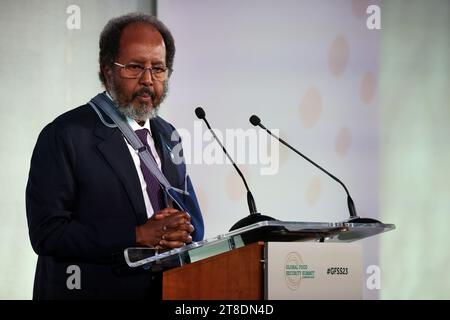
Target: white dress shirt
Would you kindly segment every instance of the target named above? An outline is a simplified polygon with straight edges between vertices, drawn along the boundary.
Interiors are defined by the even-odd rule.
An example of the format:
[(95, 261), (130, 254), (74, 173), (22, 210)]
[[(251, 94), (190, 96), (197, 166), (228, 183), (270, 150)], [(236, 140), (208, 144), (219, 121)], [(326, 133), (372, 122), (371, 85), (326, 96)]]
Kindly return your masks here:
[[(140, 165), (140, 159), (138, 153), (128, 142), (124, 136), (125, 143), (126, 142), (136, 168), (139, 179), (144, 200), (147, 214), (147, 217), (150, 218), (154, 214), (154, 210), (150, 201), (147, 191), (147, 185), (144, 178)], [(150, 147), (152, 153), (160, 170), (161, 170), (161, 160), (157, 152), (150, 128), (150, 123), (148, 119), (142, 127), (134, 120), (127, 117), (128, 123), (134, 132), (135, 131), (141, 129), (147, 129), (149, 133), (147, 136), (147, 142)], [(106, 93), (109, 98), (113, 101), (109, 93)]]
[[(154, 211), (147, 192), (147, 187), (140, 165), (140, 159), (137, 151), (133, 149), (133, 148), (124, 137), (128, 147), (137, 171), (139, 178), (144, 199), (147, 215), (149, 219), (154, 213)], [(131, 128), (135, 131), (141, 129), (146, 129), (150, 132), (147, 136), (147, 142), (155, 159), (159, 169), (161, 170), (161, 160), (156, 150), (154, 140), (151, 133), (149, 120), (146, 120), (145, 124), (141, 127), (136, 121), (127, 117), (127, 121)]]

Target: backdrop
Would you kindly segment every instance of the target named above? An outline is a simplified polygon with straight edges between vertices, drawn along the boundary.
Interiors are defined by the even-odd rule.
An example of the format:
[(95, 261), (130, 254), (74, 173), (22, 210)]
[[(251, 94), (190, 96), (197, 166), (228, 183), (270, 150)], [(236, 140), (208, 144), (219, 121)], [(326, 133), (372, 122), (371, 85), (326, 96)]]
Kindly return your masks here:
[[(398, 225), (396, 230), (364, 241), (364, 268), (374, 265), (381, 268), (381, 288), (364, 292), (367, 299), (450, 298), (450, 280), (444, 273), (450, 259), (447, 233), (449, 201), (450, 153), (446, 141), (450, 136), (449, 62), (450, 46), (448, 37), (450, 8), (449, 1), (366, 1), (362, 0), (280, 1), (193, 1), (170, 0), (157, 2), (157, 14), (171, 29), (176, 41), (177, 51), (169, 95), (160, 113), (184, 133), (185, 151), (190, 157), (189, 168), (205, 218), (206, 238), (227, 232), (233, 223), (247, 214), (245, 190), (238, 176), (214, 148), (214, 144), (194, 115), (195, 107), (202, 106), (212, 124), (236, 158), (248, 181), (260, 212), (284, 220), (307, 221), (342, 221), (348, 218), (344, 189), (292, 152), (276, 144), (250, 125), (248, 117), (257, 113), (268, 128), (278, 129), (281, 136), (345, 182), (354, 200), (359, 214)], [(61, 113), (86, 102), (102, 88), (97, 77), (98, 36), (108, 18), (132, 11), (155, 12), (155, 1), (3, 1), (0, 16), (1, 47), (0, 82), (0, 113), (4, 129), (1, 150), (0, 299), (30, 299), (36, 258), (29, 243), (25, 214), (24, 193), (32, 150), (41, 129)]]

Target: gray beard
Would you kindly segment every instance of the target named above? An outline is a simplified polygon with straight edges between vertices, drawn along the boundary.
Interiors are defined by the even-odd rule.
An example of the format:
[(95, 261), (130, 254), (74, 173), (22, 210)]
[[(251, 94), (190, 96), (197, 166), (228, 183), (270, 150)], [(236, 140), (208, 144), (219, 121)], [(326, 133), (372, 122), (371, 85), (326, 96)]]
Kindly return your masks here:
[(166, 80), (164, 84), (163, 91), (161, 98), (159, 103), (148, 110), (149, 109), (147, 105), (143, 103), (136, 108), (131, 103), (127, 105), (119, 105), (117, 95), (118, 97), (116, 88), (114, 84), (111, 85), (110, 93), (114, 101), (118, 107), (119, 113), (126, 117), (130, 118), (138, 122), (144, 122), (149, 119), (157, 118), (159, 112), (161, 103), (163, 102), (167, 95), (168, 91), (168, 81)]
[(159, 105), (148, 110), (147, 111), (148, 107), (145, 103), (140, 105), (136, 108), (131, 104), (124, 106), (118, 106), (118, 109), (119, 113), (126, 117), (130, 118), (136, 121), (137, 122), (144, 122), (148, 119), (152, 119), (157, 117), (160, 107), (160, 105)]

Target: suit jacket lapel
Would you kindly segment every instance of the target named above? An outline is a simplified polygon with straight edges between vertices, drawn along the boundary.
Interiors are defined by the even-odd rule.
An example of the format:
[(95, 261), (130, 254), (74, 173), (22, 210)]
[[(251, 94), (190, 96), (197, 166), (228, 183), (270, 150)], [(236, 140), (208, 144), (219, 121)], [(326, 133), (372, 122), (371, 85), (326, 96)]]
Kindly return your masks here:
[(100, 138), (97, 148), (111, 167), (123, 185), (127, 193), (137, 218), (138, 224), (144, 224), (147, 220), (145, 204), (140, 186), (139, 178), (132, 157), (121, 133), (117, 128), (109, 128), (98, 122), (94, 134)]
[(150, 123), (152, 134), (155, 144), (161, 158), (161, 168), (163, 173), (167, 179), (173, 187), (181, 188), (185, 177), (181, 177), (180, 169), (174, 163), (172, 160), (173, 155), (172, 152), (172, 148), (174, 147), (174, 143), (170, 139), (161, 133), (164, 132), (157, 121), (157, 118), (151, 120)]

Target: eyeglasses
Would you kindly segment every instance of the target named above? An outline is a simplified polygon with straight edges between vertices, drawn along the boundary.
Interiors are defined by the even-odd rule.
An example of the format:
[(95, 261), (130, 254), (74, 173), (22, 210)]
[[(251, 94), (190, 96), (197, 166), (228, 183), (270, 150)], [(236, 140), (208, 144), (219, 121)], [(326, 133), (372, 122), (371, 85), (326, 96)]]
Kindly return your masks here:
[(145, 71), (149, 70), (151, 75), (154, 80), (160, 81), (164, 81), (167, 77), (167, 72), (168, 68), (160, 66), (150, 67), (145, 67), (139, 64), (133, 63), (125, 64), (125, 65), (115, 62), (114, 65), (121, 67), (121, 77), (129, 79), (133, 79), (140, 78)]

